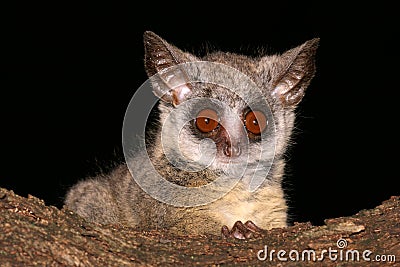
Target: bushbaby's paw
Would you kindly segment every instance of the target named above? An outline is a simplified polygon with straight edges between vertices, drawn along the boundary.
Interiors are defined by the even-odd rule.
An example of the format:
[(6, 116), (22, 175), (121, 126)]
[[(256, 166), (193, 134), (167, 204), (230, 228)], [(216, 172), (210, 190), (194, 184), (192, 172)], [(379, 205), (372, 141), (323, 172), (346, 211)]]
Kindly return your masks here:
[(224, 225), (221, 230), (222, 234), (224, 238), (229, 238), (244, 239), (255, 238), (259, 237), (263, 235), (262, 232), (264, 230), (255, 225), (252, 221), (248, 221), (243, 224), (241, 221), (236, 221), (231, 230), (226, 226)]

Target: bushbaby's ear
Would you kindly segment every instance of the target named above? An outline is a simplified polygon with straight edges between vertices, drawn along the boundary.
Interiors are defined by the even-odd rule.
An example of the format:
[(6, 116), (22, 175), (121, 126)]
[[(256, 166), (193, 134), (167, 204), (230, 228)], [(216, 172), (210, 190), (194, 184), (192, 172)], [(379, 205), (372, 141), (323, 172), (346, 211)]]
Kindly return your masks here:
[(280, 63), (278, 75), (273, 79), (272, 88), (272, 95), (281, 101), (282, 105), (286, 107), (295, 107), (301, 100), (305, 94), (305, 90), (309, 85), (315, 73), (315, 56), (319, 41), (319, 37), (308, 41), (297, 47), (287, 51), (280, 56)]
[(175, 106), (186, 100), (187, 96), (191, 93), (192, 89), (190, 82), (183, 68), (179, 67), (176, 67), (178, 64), (198, 60), (193, 55), (184, 52), (170, 44), (154, 33), (147, 30), (144, 34), (145, 60), (145, 68), (148, 75), (151, 79), (153, 76), (153, 90), (155, 95), (167, 102), (171, 103)]

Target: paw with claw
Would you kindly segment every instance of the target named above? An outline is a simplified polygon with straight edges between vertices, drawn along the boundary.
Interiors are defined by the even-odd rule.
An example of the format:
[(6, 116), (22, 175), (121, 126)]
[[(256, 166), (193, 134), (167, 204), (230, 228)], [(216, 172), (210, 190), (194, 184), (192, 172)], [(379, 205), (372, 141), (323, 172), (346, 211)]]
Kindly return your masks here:
[(226, 238), (246, 239), (255, 238), (262, 236), (264, 230), (255, 225), (252, 221), (248, 221), (243, 224), (241, 221), (236, 221), (231, 230), (230, 231), (228, 227), (224, 225), (221, 230), (223, 237)]

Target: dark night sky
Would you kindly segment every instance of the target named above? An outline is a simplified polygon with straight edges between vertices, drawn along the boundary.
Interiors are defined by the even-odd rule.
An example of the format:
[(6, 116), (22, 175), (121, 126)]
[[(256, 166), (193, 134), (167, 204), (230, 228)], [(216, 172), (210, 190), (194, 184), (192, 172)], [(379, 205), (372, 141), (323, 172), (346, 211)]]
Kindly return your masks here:
[(145, 30), (151, 30), (182, 49), (201, 52), (208, 48), (254, 55), (256, 49), (262, 47), (271, 52), (282, 52), (316, 36), (321, 38), (317, 59), (317, 74), (299, 107), (298, 130), (294, 140), (295, 144), (289, 152), (289, 176), (285, 183), (293, 220), (321, 223), (324, 218), (349, 215), (365, 208), (371, 208), (393, 195), (399, 195), (397, 167), (399, 143), (397, 126), (399, 89), (398, 84), (398, 45), (399, 28), (393, 7), (381, 5), (356, 7), (303, 4), (300, 0), (296, 7), (286, 3), (267, 7), (249, 6), (211, 6), (204, 3), (187, 7), (185, 12), (179, 11), (167, 2), (162, 6), (151, 2), (143, 7), (135, 6), (82, 5), (78, 6), (21, 6), (4, 9), (6, 16), (1, 41), (3, 46), (1, 60), (3, 79), (0, 93), (1, 149), (0, 185), (26, 197), (28, 193), (44, 199), (46, 203), (60, 207), (67, 188), (80, 179), (109, 168), (115, 160), (122, 160), (121, 137), (122, 122), (125, 110), (136, 89), (146, 80), (143, 64), (143, 50), (142, 35)]

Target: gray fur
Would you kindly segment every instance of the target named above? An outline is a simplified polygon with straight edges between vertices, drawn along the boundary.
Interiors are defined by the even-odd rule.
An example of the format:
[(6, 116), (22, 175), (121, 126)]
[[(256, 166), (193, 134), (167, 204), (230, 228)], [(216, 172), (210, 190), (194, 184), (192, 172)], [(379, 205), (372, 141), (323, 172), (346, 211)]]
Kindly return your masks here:
[[(169, 67), (182, 63), (200, 60), (222, 63), (245, 73), (262, 91), (271, 108), (276, 126), (276, 145), (275, 158), (267, 154), (261, 161), (273, 160), (273, 164), (266, 180), (256, 192), (250, 193), (244, 189), (244, 184), (240, 183), (224, 197), (204, 206), (180, 208), (161, 203), (148, 195), (137, 185), (125, 165), (120, 166), (110, 173), (82, 181), (71, 188), (66, 197), (66, 206), (88, 220), (104, 224), (111, 223), (123, 224), (141, 229), (167, 228), (176, 233), (197, 234), (219, 234), (222, 225), (232, 226), (238, 220), (246, 221), (251, 220), (258, 226), (265, 229), (287, 226), (287, 208), (284, 194), (281, 185), (285, 166), (284, 153), (289, 143), (295, 120), (295, 108), (302, 98), (315, 72), (314, 58), (319, 39), (313, 39), (280, 55), (276, 55), (253, 58), (230, 53), (216, 52), (208, 54), (202, 58), (183, 52), (151, 32), (146, 32), (144, 36), (145, 50), (145, 67), (149, 77)], [(204, 185), (225, 174), (224, 164), (219, 161), (225, 156), (218, 150), (215, 162), (208, 168), (199, 172), (187, 172), (176, 168), (166, 159), (161, 146), (160, 132), (156, 131), (153, 135), (154, 140), (149, 149), (151, 159), (157, 171), (171, 182), (183, 186), (192, 187)], [(190, 94), (179, 94), (172, 90), (163, 96), (159, 107), (161, 124), (171, 111), (180, 108), (180, 103), (187, 98), (204, 97), (214, 98), (226, 104), (241, 116), (247, 105), (238, 96), (223, 88), (215, 86), (188, 85)], [(193, 151), (200, 141), (199, 137), (193, 134), (188, 125), (182, 131), (183, 153), (189, 158), (195, 156)], [(144, 155), (135, 155), (132, 173), (138, 177), (144, 177), (151, 172), (141, 165)], [(264, 144), (255, 142), (248, 146), (249, 151), (259, 151)], [(167, 82), (159, 80), (154, 89), (169, 86)], [(187, 119), (183, 113), (177, 112), (175, 120)], [(239, 139), (241, 134), (236, 130)]]

